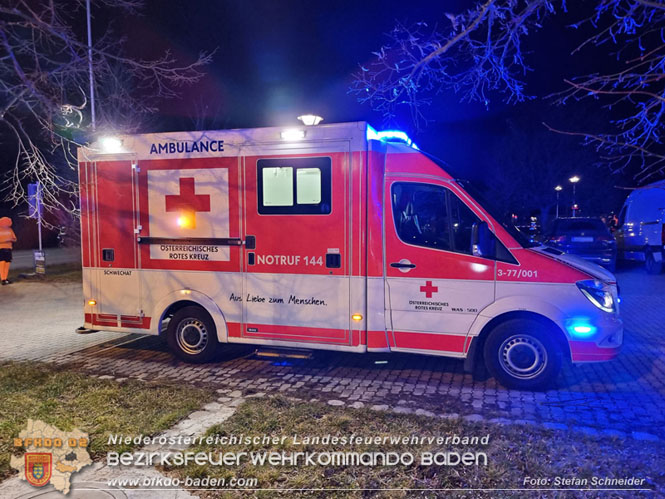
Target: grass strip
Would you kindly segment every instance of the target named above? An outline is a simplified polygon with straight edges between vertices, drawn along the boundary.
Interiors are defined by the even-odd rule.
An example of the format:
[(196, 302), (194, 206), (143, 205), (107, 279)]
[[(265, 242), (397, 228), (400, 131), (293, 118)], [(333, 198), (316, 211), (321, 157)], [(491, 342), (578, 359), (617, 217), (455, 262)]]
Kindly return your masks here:
[[(592, 477), (645, 477), (644, 487), (664, 491), (665, 444), (622, 439), (614, 437), (591, 438), (575, 433), (532, 426), (473, 423), (458, 419), (446, 419), (331, 406), (318, 402), (299, 402), (277, 396), (265, 399), (251, 399), (240, 406), (235, 414), (222, 424), (209, 429), (208, 436), (287, 436), (286, 440), (277, 444), (201, 445), (190, 450), (206, 452), (242, 452), (283, 451), (324, 452), (331, 451), (354, 452), (410, 452), (416, 457), (414, 465), (378, 466), (295, 466), (269, 465), (257, 466), (245, 461), (238, 466), (193, 465), (167, 468), (168, 473), (181, 479), (213, 477), (225, 479), (227, 484), (233, 478), (257, 478), (257, 488), (286, 489), (494, 489), (530, 488), (524, 482), (525, 477), (546, 478), (553, 480), (557, 477), (584, 479), (591, 481)], [(372, 444), (334, 445), (293, 443), (294, 434), (300, 439), (330, 435), (372, 437), (397, 436), (405, 437), (470, 436), (489, 435), (489, 445)], [(418, 465), (420, 454), (439, 451), (484, 452), (488, 455), (488, 466)], [(311, 491), (307, 495), (324, 497), (347, 496), (348, 491)], [(392, 491), (379, 494), (392, 497), (411, 496), (414, 492)], [(231, 492), (209, 491), (202, 494), (207, 497), (220, 497)], [(487, 493), (494, 494), (524, 496), (525, 491)], [(567, 493), (542, 492), (542, 496), (568, 497)], [(250, 492), (267, 497), (275, 492)], [(474, 491), (474, 498), (483, 495)]]
[(76, 428), (89, 433), (90, 441), (89, 451), (93, 459), (101, 457), (108, 450), (121, 452), (132, 450), (132, 445), (107, 445), (108, 435), (115, 433), (130, 435), (152, 435), (168, 428), (204, 404), (214, 399), (214, 393), (208, 390), (189, 386), (150, 383), (131, 379), (120, 382), (113, 380), (103, 380), (78, 372), (45, 364), (32, 362), (0, 363), (0, 479), (6, 478), (12, 471), (9, 466), (10, 455), (14, 451), (13, 440), (25, 426), (28, 419), (39, 419), (66, 432)]

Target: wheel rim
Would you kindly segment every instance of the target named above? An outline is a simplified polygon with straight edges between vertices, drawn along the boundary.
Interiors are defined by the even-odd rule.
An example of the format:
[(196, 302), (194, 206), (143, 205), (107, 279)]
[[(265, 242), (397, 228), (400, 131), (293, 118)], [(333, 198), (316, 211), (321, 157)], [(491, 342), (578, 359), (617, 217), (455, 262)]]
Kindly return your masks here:
[(545, 369), (548, 360), (547, 351), (544, 345), (535, 337), (528, 335), (513, 335), (505, 340), (501, 345), (499, 349), (499, 361), (502, 368), (513, 377), (521, 379), (532, 379), (538, 376)]
[(192, 318), (182, 320), (178, 325), (175, 336), (179, 348), (184, 352), (191, 355), (200, 354), (205, 348), (208, 343), (208, 331), (203, 322), (197, 319)]

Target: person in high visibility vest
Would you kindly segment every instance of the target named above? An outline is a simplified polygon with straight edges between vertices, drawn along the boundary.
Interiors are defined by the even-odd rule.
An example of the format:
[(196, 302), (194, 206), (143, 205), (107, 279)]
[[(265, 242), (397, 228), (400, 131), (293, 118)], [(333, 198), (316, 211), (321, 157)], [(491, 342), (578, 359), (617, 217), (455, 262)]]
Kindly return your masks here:
[(0, 220), (0, 278), (2, 285), (10, 284), (8, 277), (10, 265), (12, 258), (12, 253), (13, 243), (17, 240), (16, 236), (11, 227), (12, 223), (11, 219), (7, 217), (2, 217)]

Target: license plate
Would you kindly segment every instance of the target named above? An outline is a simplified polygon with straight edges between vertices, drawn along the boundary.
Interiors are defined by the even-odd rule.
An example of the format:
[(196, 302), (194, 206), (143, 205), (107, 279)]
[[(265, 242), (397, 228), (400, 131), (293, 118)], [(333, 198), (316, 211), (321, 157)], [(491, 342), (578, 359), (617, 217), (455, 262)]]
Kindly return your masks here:
[(591, 242), (593, 241), (593, 237), (587, 236), (576, 236), (571, 238), (572, 242)]

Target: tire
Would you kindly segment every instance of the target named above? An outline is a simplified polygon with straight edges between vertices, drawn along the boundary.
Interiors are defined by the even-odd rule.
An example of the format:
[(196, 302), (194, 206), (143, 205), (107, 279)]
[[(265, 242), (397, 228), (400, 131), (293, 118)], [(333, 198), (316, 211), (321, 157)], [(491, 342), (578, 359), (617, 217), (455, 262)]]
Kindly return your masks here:
[(208, 313), (199, 306), (189, 306), (178, 310), (170, 320), (166, 334), (168, 346), (177, 357), (186, 362), (193, 363), (203, 363), (213, 361), (219, 346), (215, 325)]
[(541, 389), (552, 383), (559, 373), (562, 365), (562, 355), (561, 350), (553, 339), (551, 328), (539, 321), (532, 319), (510, 319), (496, 326), (489, 334), (485, 342), (483, 353), (486, 366), (490, 373), (503, 385), (509, 388), (532, 390)]
[(661, 273), (663, 269), (663, 265), (662, 258), (660, 262), (655, 260), (653, 251), (650, 249), (645, 250), (645, 267), (648, 274), (653, 274), (653, 275)]

